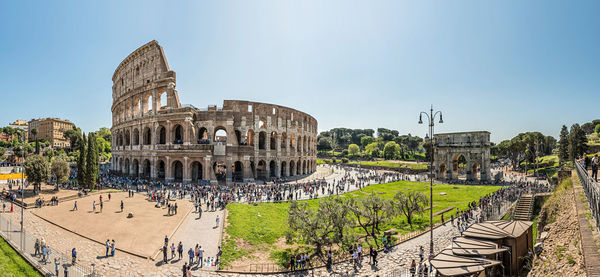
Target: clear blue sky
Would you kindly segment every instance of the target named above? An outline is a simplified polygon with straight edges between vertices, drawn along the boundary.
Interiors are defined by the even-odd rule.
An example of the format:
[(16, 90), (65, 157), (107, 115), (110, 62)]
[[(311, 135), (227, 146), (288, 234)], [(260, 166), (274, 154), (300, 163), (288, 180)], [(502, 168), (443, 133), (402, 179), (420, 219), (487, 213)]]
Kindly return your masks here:
[(213, 104), (222, 105), (222, 99), (243, 99), (286, 105), (306, 112), (318, 119), (320, 131), (334, 127), (369, 128), (385, 127), (424, 137), (426, 126), (417, 124), (418, 113), (431, 105), (443, 111), (445, 123), (436, 127), (439, 132), (489, 130), (496, 142), (533, 129), (556, 137), (562, 124), (583, 123), (600, 117), (600, 1), (283, 1), (268, 1), (175, 1), (2, 1), (0, 5), (0, 80), (3, 86), (1, 126), (18, 118), (57, 117), (69, 119), (88, 132), (111, 124), (111, 76), (121, 60), (138, 47), (155, 38), (164, 48), (171, 68), (177, 72), (177, 88), (182, 103), (203, 107)]

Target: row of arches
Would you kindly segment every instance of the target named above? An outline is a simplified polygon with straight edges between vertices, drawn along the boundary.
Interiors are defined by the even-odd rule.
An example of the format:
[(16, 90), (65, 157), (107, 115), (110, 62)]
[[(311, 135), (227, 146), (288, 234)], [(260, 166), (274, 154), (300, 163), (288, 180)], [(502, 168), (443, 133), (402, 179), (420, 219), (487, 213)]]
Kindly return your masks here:
[(166, 179), (171, 179), (178, 183), (187, 180), (193, 183), (197, 183), (202, 180), (213, 180), (224, 182), (229, 177), (234, 182), (242, 182), (250, 179), (259, 180), (269, 180), (275, 178), (309, 174), (316, 170), (316, 161), (312, 160), (304, 160), (300, 159), (296, 160), (280, 161), (273, 160), (267, 161), (262, 159), (255, 163), (255, 161), (235, 161), (229, 164), (224, 161), (216, 161), (210, 162), (192, 161), (188, 163), (188, 169), (184, 168), (184, 163), (179, 159), (171, 160), (169, 165), (164, 159), (155, 160), (154, 169), (150, 159), (144, 158), (121, 158), (115, 158), (113, 169), (118, 171), (123, 174), (136, 177)]
[(445, 179), (453, 179), (476, 180), (480, 180), (481, 176), (481, 171), (479, 163), (467, 160), (464, 154), (455, 154), (451, 161), (451, 167), (449, 167), (444, 163), (440, 163), (438, 170), (438, 178)]
[(116, 123), (122, 122), (133, 118), (142, 116), (146, 114), (152, 114), (156, 110), (160, 110), (166, 108), (169, 104), (168, 90), (163, 90), (156, 93), (148, 93), (141, 95), (133, 97), (122, 102), (118, 105), (116, 109), (113, 113), (113, 121)]
[[(285, 149), (289, 146), (290, 150), (294, 150), (298, 152), (306, 151), (310, 152), (316, 150), (316, 139), (310, 136), (303, 136), (292, 133), (289, 138), (286, 132), (279, 134), (275, 131), (270, 132), (260, 131), (257, 139), (253, 129), (249, 129), (244, 136), (240, 130), (235, 130), (235, 139), (239, 145), (257, 147), (261, 150), (277, 150), (278, 144), (281, 150)], [(116, 141), (112, 142), (117, 146), (148, 145), (152, 145), (152, 131), (150, 127), (144, 127), (141, 135), (139, 129), (134, 127), (132, 132), (128, 129), (116, 132)], [(214, 133), (210, 136), (206, 127), (199, 127), (196, 132), (196, 144), (210, 144), (212, 139), (213, 141), (226, 143), (228, 140), (228, 134), (224, 127), (216, 127)], [(181, 124), (177, 124), (172, 127), (170, 136), (172, 139), (171, 144), (183, 144), (184, 140), (188, 140), (184, 135), (184, 129)], [(162, 124), (157, 128), (155, 144), (167, 144), (167, 129)]]

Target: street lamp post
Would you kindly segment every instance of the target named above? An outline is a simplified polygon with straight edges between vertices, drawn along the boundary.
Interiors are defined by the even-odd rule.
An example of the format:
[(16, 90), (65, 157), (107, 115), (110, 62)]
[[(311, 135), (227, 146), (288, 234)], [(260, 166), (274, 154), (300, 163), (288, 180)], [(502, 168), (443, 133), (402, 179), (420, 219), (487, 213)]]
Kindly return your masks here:
[[(419, 124), (423, 124), (422, 115), (425, 114), (429, 123), (429, 138), (431, 145), (430, 164), (429, 168), (430, 188), (430, 249), (430, 254), (434, 254), (433, 229), (433, 179), (434, 175), (433, 172), (434, 168), (433, 164), (434, 160), (434, 139), (433, 141), (434, 123), (435, 118), (439, 113), (439, 119), (440, 117), (439, 123), (443, 123), (442, 112), (440, 111), (433, 113), (433, 107), (431, 106), (429, 114), (426, 112), (421, 112), (419, 115)], [(427, 140), (427, 134), (426, 137)]]
[(24, 145), (25, 142), (22, 136), (21, 138), (22, 141), (21, 146), (21, 150), (23, 158), (21, 165), (21, 211), (21, 215), (20, 228), (21, 234), (23, 233), (24, 213), (25, 206), (24, 199), (24, 164), (25, 160)]

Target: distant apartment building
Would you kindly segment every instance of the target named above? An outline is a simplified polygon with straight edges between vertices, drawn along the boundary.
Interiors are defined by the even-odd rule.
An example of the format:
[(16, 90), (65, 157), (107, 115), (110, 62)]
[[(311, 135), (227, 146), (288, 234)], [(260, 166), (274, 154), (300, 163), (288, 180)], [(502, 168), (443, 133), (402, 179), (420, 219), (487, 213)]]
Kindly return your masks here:
[(17, 120), (10, 124), (9, 127), (17, 129), (19, 129), (23, 130), (27, 132), (28, 130), (28, 125), (29, 125), (27, 121), (19, 119), (17, 119)]
[[(70, 148), (70, 140), (64, 137), (64, 133), (65, 131), (73, 128), (73, 123), (68, 120), (63, 120), (56, 118), (44, 118), (42, 119), (34, 119), (28, 122), (28, 139), (30, 142), (36, 139), (43, 139), (49, 142), (53, 148)], [(37, 136), (32, 136), (32, 132), (33, 128), (37, 130)]]

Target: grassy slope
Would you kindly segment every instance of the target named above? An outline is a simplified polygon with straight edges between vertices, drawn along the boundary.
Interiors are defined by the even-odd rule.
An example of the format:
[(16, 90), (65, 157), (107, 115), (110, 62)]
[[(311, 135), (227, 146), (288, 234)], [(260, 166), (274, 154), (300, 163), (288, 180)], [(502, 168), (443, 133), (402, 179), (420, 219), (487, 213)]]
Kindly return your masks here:
[[(247, 243), (259, 249), (267, 248), (279, 239), (285, 236), (287, 229), (287, 210), (290, 203), (263, 203), (256, 205), (233, 203), (227, 206), (229, 214), (227, 220), (229, 224), (225, 232), (230, 236), (224, 240), (223, 260), (225, 265), (237, 259), (250, 253), (235, 248), (236, 244), (234, 239), (242, 239)], [(446, 185), (436, 184), (433, 189), (434, 199), (434, 213), (449, 207), (456, 207), (462, 210), (467, 207), (468, 202), (475, 201), (480, 197), (495, 191), (501, 187), (493, 186), (468, 186)], [(429, 196), (429, 183), (402, 181), (393, 183), (372, 185), (357, 191), (345, 194), (345, 197), (363, 197), (371, 193), (375, 193), (383, 198), (390, 199), (400, 190), (408, 191), (413, 190), (422, 192)], [(405, 217), (399, 216), (381, 228), (385, 230), (394, 228), (399, 233), (408, 233), (413, 231), (406, 222)], [(429, 225), (428, 213), (415, 219), (415, 229), (423, 228)], [(318, 200), (303, 200), (316, 208), (318, 204)], [(436, 216), (433, 222), (439, 222), (442, 216)], [(442, 191), (448, 194), (441, 197)], [(450, 214), (446, 214), (447, 219)]]
[(0, 276), (4, 277), (13, 276), (43, 276), (25, 260), (7, 243), (0, 237)]

